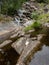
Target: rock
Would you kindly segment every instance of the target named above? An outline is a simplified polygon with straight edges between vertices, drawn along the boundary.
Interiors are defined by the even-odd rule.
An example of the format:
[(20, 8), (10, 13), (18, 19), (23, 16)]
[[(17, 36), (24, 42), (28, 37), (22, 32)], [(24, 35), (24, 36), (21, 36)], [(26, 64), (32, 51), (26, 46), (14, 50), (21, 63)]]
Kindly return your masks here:
[(44, 7), (44, 11), (47, 13), (49, 10), (49, 4)]
[(24, 49), (19, 59), (17, 64), (15, 65), (19, 64), (17, 65), (21, 65), (21, 63), (25, 63), (23, 64), (28, 65), (29, 63), (29, 62), (34, 54), (34, 52), (35, 54), (37, 50), (38, 52), (38, 48), (39, 49), (41, 44), (39, 40), (38, 42), (37, 40), (35, 41), (31, 41)]
[(45, 35), (44, 34), (40, 34), (36, 36), (39, 37), (37, 39), (39, 40), (43, 38), (41, 37)]
[(49, 27), (49, 23), (46, 23), (42, 25), (46, 26), (44, 27)]
[(35, 10), (35, 11), (39, 8), (36, 8), (36, 7), (31, 5), (30, 8)]
[(48, 9), (46, 8), (44, 8), (45, 13), (49, 12), (48, 11)]
[(27, 17), (26, 16), (26, 15), (23, 14), (21, 18), (22, 18), (22, 20)]
[(30, 6), (30, 3), (28, 2), (24, 3), (27, 5), (25, 6)]
[(25, 63), (21, 62), (19, 63), (15, 64), (17, 65), (25, 65)]
[(29, 20), (26, 18), (23, 19), (23, 24), (27, 22)]
[(11, 40), (8, 40), (4, 41), (4, 42), (0, 44), (0, 49), (2, 49), (6, 50), (11, 48), (12, 41)]
[(30, 34), (34, 32), (36, 30), (33, 29), (31, 30), (30, 30), (26, 33)]
[(33, 22), (33, 20), (28, 20), (27, 22), (23, 24), (25, 27), (26, 27), (32, 24)]
[(3, 22), (5, 23), (1, 22), (0, 23), (0, 31), (7, 30), (12, 30), (17, 27), (14, 22), (15, 21), (11, 21), (9, 22)]
[(6, 40), (11, 38), (9, 37), (14, 34), (16, 30), (17, 33), (18, 29), (19, 31), (21, 27), (18, 27), (13, 21), (11, 22), (4, 22), (6, 23), (1, 22), (0, 25), (0, 43), (1, 43)]
[(25, 47), (26, 38), (20, 38), (18, 41), (14, 42), (11, 46), (15, 49), (17, 53), (21, 54), (23, 50)]
[(24, 10), (19, 9), (18, 12), (19, 17), (22, 17), (24, 12), (27, 12)]
[(17, 40), (18, 38), (26, 36), (25, 35), (25, 33), (21, 30), (18, 31), (11, 36), (10, 39), (13, 41)]
[[(4, 28), (4, 26), (2, 31), (0, 31), (0, 43), (1, 43), (6, 40), (11, 39), (10, 37), (15, 34), (17, 34), (17, 32), (23, 29), (23, 27), (19, 26), (13, 27), (9, 27), (11, 28), (7, 27), (7, 26), (6, 24), (5, 29)], [(9, 28), (7, 30), (6, 27)], [(9, 23), (9, 25), (10, 25), (10, 24)], [(19, 32), (19, 33), (20, 33), (21, 32)]]
[(36, 38), (38, 37), (35, 37), (31, 38), (33, 41), (38, 39)]
[(20, 34), (17, 36), (21, 37), (25, 37), (25, 32), (24, 31), (20, 31)]
[(19, 33), (13, 35), (9, 38), (13, 39), (17, 37), (18, 37)]
[(16, 30), (14, 29), (15, 30), (5, 32), (4, 30), (2, 34), (0, 34), (0, 43), (1, 43), (6, 40), (11, 38), (9, 37), (14, 34), (12, 33)]
[(26, 17), (30, 17), (31, 15), (31, 13), (29, 12), (25, 12), (27, 13), (23, 13)]

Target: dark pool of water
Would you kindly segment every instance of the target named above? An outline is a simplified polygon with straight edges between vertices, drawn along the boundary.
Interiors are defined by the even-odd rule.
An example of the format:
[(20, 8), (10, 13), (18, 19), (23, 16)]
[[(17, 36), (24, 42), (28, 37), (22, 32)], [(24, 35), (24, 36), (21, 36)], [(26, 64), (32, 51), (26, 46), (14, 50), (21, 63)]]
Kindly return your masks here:
[(6, 51), (0, 50), (0, 65), (15, 65), (19, 57), (19, 54), (12, 48), (10, 48), (10, 49)]
[(35, 54), (33, 59), (31, 61), (29, 65), (49, 65), (49, 47), (45, 45), (44, 45), (41, 50), (42, 51), (39, 51)]

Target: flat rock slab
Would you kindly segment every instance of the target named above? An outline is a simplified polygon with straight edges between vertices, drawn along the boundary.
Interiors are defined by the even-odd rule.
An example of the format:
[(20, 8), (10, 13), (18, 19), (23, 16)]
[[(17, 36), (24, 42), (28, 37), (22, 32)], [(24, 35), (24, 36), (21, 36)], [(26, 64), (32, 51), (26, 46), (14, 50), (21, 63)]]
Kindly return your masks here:
[(13, 22), (15, 21), (10, 21), (12, 22), (3, 22), (5, 23), (1, 22), (0, 23), (0, 31), (7, 30), (12, 30), (14, 27), (18, 26)]
[(10, 31), (5, 31), (1, 33), (0, 31), (0, 43), (4, 42), (5, 40), (10, 39), (10, 36), (13, 35), (13, 31), (15, 31), (15, 29), (14, 29)]
[[(15, 34), (17, 34), (19, 30), (22, 29), (19, 26), (18, 28), (13, 28), (12, 30), (6, 30), (6, 31), (4, 30), (0, 32), (0, 48), (3, 48), (4, 49), (4, 48), (6, 49), (11, 46), (11, 44), (13, 43), (13, 39), (15, 39), (15, 37), (17, 37), (18, 35), (15, 36)], [(11, 37), (13, 37), (13, 39), (11, 40)], [(13, 36), (14, 36), (14, 37)]]
[(1, 31), (0, 30), (0, 35), (6, 34), (6, 33), (10, 31), (7, 30), (3, 31), (5, 30)]
[(6, 45), (8, 48), (8, 44), (9, 46), (12, 41), (11, 40), (7, 40), (5, 41), (1, 44), (0, 45), (0, 49), (5, 47)]
[(33, 41), (28, 45), (24, 48), (24, 50), (21, 55), (19, 59), (17, 64), (15, 65), (22, 65), (22, 63), (26, 63), (26, 65), (28, 61), (29, 63), (29, 61), (37, 50), (38, 50), (40, 45), (41, 45), (40, 41), (36, 41), (38, 40), (34, 41)]
[(15, 49), (17, 53), (21, 54), (25, 47), (26, 39), (27, 38), (20, 38), (18, 41), (14, 42), (11, 46)]

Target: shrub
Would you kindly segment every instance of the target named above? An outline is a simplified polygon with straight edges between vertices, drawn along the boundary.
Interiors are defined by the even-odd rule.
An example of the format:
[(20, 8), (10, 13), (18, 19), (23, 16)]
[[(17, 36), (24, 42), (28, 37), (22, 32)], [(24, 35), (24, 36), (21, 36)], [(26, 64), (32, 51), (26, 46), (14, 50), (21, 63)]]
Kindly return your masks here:
[(25, 27), (24, 31), (26, 32), (33, 29), (33, 24), (30, 25), (26, 27)]
[(45, 22), (49, 22), (49, 13), (44, 13), (36, 12), (32, 12), (31, 17), (33, 19), (37, 21)]
[(37, 12), (32, 12), (31, 17), (33, 19), (37, 20), (39, 15), (38, 14)]
[(41, 28), (42, 24), (41, 25), (40, 21), (36, 21), (29, 26), (25, 27), (24, 31), (26, 32), (33, 29), (38, 30)]
[(42, 14), (40, 14), (38, 18), (39, 21), (44, 22), (49, 22), (49, 13), (45, 13), (47, 14), (44, 13)]
[[(0, 5), (1, 7), (1, 13), (6, 14), (11, 14), (13, 15), (17, 9), (19, 9), (21, 6), (23, 2), (28, 1), (26, 0), (1, 0), (2, 4)], [(12, 14), (12, 13), (13, 13), (13, 14)]]
[(41, 29), (42, 23), (41, 25), (40, 21), (36, 21), (33, 23), (33, 27), (36, 31), (37, 30)]

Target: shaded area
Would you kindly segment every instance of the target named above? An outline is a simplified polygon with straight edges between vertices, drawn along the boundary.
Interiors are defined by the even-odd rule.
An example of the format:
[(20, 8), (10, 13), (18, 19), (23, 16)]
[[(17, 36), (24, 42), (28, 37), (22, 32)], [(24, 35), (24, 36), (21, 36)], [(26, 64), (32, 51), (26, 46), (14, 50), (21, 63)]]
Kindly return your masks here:
[(12, 48), (8, 49), (10, 50), (5, 51), (1, 50), (0, 53), (0, 65), (15, 65), (19, 57), (19, 54)]

